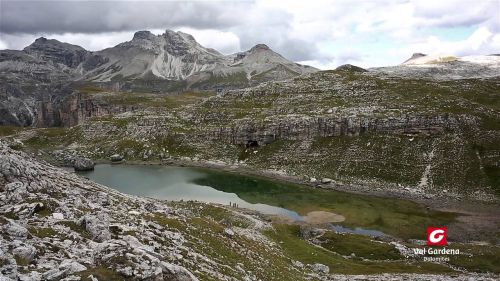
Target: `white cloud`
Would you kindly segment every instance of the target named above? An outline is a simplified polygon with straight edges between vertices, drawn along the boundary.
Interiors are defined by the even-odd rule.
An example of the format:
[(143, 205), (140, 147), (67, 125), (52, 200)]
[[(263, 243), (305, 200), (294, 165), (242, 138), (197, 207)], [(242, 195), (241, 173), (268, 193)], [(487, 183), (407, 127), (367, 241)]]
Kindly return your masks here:
[[(394, 58), (398, 58), (398, 61), (401, 62), (409, 57), (409, 54), (416, 52), (422, 52), (428, 54), (441, 54), (458, 56), (477, 55), (479, 54), (484, 55), (498, 53), (500, 49), (500, 34), (494, 34), (485, 27), (479, 27), (466, 39), (458, 41), (446, 41), (434, 36), (430, 36), (420, 42), (409, 44), (403, 48), (393, 48), (388, 51), (388, 56), (392, 56)], [(399, 62), (395, 61), (394, 64)]]
[(8, 47), (7, 43), (0, 39), (0, 50), (5, 49), (9, 48)]
[(198, 42), (202, 45), (206, 47), (213, 48), (224, 54), (231, 54), (237, 52), (241, 50), (239, 37), (235, 34), (231, 32), (227, 32), (216, 30), (210, 29), (206, 29), (200, 30), (186, 27), (182, 27), (177, 30), (193, 35)]

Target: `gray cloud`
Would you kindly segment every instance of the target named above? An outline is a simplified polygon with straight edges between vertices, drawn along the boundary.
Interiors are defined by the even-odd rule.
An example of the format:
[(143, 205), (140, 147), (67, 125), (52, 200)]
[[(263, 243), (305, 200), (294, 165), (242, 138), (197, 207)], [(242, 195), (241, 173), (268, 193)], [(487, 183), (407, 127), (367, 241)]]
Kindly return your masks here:
[(0, 32), (8, 35), (19, 34), (52, 34), (75, 33), (93, 34), (110, 32), (133, 31), (147, 29), (175, 29), (181, 27), (187, 27), (197, 29), (209, 29), (228, 30), (232, 31), (240, 37), (242, 50), (248, 49), (258, 43), (266, 43), (286, 57), (297, 61), (311, 59), (316, 50), (315, 46), (300, 39), (287, 37), (291, 15), (283, 11), (275, 9), (256, 10), (254, 1), (229, 2), (185, 1), (180, 2), (140, 1), (1, 1)]
[(176, 26), (189, 26), (195, 28), (226, 28), (238, 24), (241, 20), (240, 14), (248, 8), (251, 2), (225, 2), (221, 5), (214, 5), (208, 2), (170, 2), (148, 1), (1, 1), (0, 32), (9, 34), (16, 33), (34, 33), (38, 32), (57, 33), (92, 33), (161, 28)]

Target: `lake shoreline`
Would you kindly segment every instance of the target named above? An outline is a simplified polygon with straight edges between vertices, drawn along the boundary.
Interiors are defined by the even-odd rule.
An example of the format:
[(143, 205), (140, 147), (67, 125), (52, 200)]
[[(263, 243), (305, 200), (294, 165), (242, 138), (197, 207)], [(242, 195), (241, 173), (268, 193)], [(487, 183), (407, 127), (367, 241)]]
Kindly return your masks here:
[[(457, 214), (455, 222), (448, 225), (450, 239), (476, 241), (496, 241), (495, 235), (500, 227), (500, 203), (497, 201), (488, 201), (474, 200), (470, 198), (453, 198), (449, 196), (433, 196), (427, 199), (424, 193), (414, 193), (403, 189), (399, 190), (388, 190), (380, 188), (372, 189), (367, 186), (347, 185), (329, 184), (329, 185), (314, 183), (314, 184), (303, 178), (282, 173), (276, 171), (262, 170), (250, 166), (236, 165), (232, 166), (222, 162), (206, 161), (197, 161), (182, 159), (170, 159), (167, 161), (128, 161), (123, 163), (127, 164), (150, 165), (157, 165), (187, 167), (209, 169), (247, 176), (258, 177), (279, 182), (295, 184), (306, 187), (315, 189), (319, 188), (333, 191), (359, 195), (370, 196), (388, 199), (406, 200), (420, 204), (430, 210), (453, 213)], [(422, 225), (422, 229), (425, 229), (426, 225)]]
[[(319, 182), (313, 183), (300, 177), (282, 173), (278, 171), (257, 169), (251, 166), (235, 165), (228, 165), (227, 163), (211, 161), (197, 161), (181, 159), (169, 159), (165, 161), (149, 161), (129, 160), (118, 163), (113, 163), (108, 160), (99, 160), (95, 162), (99, 164), (128, 165), (155, 165), (179, 167), (184, 167), (201, 168), (232, 173), (240, 175), (250, 176), (294, 184), (316, 189), (317, 188), (360, 195), (373, 196), (383, 198), (388, 198), (413, 201), (434, 210), (460, 213), (468, 215), (491, 213), (499, 214), (500, 204), (499, 200), (493, 201), (489, 201), (467, 198), (455, 198), (448, 196), (431, 195), (429, 196), (424, 193), (417, 193), (402, 189), (398, 190), (394, 189), (372, 188), (366, 186), (347, 184), (323, 184)], [(482, 207), (479, 212), (478, 206)]]
[[(105, 159), (96, 160), (96, 164), (103, 164), (120, 166), (124, 165), (178, 167), (206, 169), (215, 172), (223, 172), (237, 175), (253, 177), (288, 184), (292, 184), (313, 190), (317, 189), (348, 194), (384, 199), (390, 199), (407, 201), (416, 203), (430, 211), (439, 211), (455, 214), (455, 220), (445, 225), (450, 231), (449, 237), (453, 240), (458, 241), (478, 241), (482, 242), (491, 241), (497, 241), (495, 234), (500, 227), (500, 210), (498, 203), (481, 201), (477, 202), (472, 200), (460, 200), (438, 197), (430, 198), (426, 198), (419, 194), (415, 195), (410, 193), (388, 191), (379, 189), (375, 190), (369, 190), (366, 188), (356, 188), (356, 186), (331, 184), (328, 186), (309, 183), (306, 179), (273, 171), (260, 170), (252, 167), (241, 165), (227, 165), (227, 163), (207, 161), (195, 161), (183, 159), (179, 159), (166, 161), (124, 161), (117, 164)], [(424, 232), (427, 224), (422, 224), (421, 226)]]

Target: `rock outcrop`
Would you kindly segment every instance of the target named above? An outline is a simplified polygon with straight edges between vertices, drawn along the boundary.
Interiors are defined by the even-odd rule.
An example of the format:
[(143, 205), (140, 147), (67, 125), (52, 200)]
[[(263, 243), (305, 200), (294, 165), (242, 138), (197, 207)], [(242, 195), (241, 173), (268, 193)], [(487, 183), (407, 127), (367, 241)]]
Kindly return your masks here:
[[(136, 238), (129, 235), (119, 236), (113, 235), (111, 229), (128, 228), (125, 224), (117, 226), (117, 217), (127, 213), (127, 207), (119, 204), (120, 200), (140, 202), (159, 212), (164, 212), (169, 209), (162, 203), (128, 197), (64, 171), (34, 161), (23, 153), (14, 151), (0, 143), (0, 176), (9, 182), (0, 194), (0, 274), (1, 280), (59, 280), (86, 272), (85, 277), (92, 274), (94, 268), (104, 265), (126, 278), (154, 280), (198, 280), (192, 273), (181, 266), (166, 262), (158, 250), (144, 244)], [(64, 213), (63, 219), (54, 219), (50, 216), (39, 216), (43, 212), (57, 212)], [(39, 208), (33, 209), (30, 201), (43, 202)]]
[(77, 171), (86, 171), (93, 170), (95, 165), (95, 164), (91, 159), (85, 158), (80, 158), (80, 157), (75, 159), (73, 166), (76, 172)]

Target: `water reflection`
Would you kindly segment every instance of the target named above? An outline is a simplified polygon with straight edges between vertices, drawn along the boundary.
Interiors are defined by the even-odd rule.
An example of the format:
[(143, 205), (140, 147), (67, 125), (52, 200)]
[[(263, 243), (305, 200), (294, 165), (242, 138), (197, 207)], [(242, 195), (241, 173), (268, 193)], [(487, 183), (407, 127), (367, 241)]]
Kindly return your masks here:
[(79, 174), (91, 180), (128, 194), (175, 201), (186, 200), (192, 200), (229, 205), (230, 203), (236, 204), (240, 207), (255, 210), (264, 214), (275, 215), (283, 215), (295, 220), (303, 220), (303, 218), (296, 212), (283, 208), (260, 203), (250, 203), (243, 200), (235, 193), (220, 191), (210, 186), (198, 184), (194, 181), (208, 177), (208, 173), (201, 170), (183, 167), (128, 165), (119, 165), (101, 164), (95, 166), (94, 171), (79, 172)]

